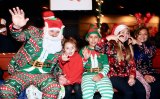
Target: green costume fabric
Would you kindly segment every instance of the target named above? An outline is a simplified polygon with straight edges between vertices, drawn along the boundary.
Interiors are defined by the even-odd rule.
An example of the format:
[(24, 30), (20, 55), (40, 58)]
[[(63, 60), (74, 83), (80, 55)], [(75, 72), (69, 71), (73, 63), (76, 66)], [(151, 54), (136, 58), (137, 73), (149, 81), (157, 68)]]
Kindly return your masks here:
[[(93, 68), (92, 65), (93, 61), (92, 63), (91, 55), (90, 58), (86, 61), (84, 61), (84, 66), (85, 72), (83, 73), (82, 82), (82, 87), (83, 99), (93, 99), (93, 97), (94, 93), (98, 90), (100, 93), (102, 97), (100, 98), (103, 99), (112, 99), (113, 95), (113, 90), (112, 85), (109, 78), (108, 79), (107, 74), (109, 70), (108, 60), (106, 55), (101, 53), (96, 52), (95, 50), (90, 48), (87, 46), (85, 47), (89, 50), (87, 51), (91, 51), (91, 54), (94, 58), (97, 54), (97, 59), (94, 59), (98, 61), (98, 66), (100, 70), (99, 72), (91, 72), (87, 70)], [(92, 80), (95, 75), (102, 75), (102, 77), (100, 81), (96, 82)], [(80, 51), (81, 56), (83, 57), (82, 52), (84, 48)]]
[(17, 53), (12, 59), (8, 67), (8, 72), (13, 75), (11, 75), (8, 80), (6, 80), (4, 84), (0, 86), (0, 97), (10, 99), (16, 99), (19, 93), (30, 85), (32, 84), (38, 88), (43, 93), (42, 95), (43, 99), (56, 99), (60, 90), (60, 87), (57, 81), (57, 76), (61, 71), (57, 63), (59, 55), (62, 53), (60, 52), (58, 52), (54, 54), (48, 54), (47, 58), (45, 59), (43, 67), (35, 67), (30, 70), (25, 70), (32, 67), (33, 67), (32, 62), (33, 62), (39, 58), (43, 49), (42, 45), (43, 39), (43, 30), (32, 26), (31, 26), (24, 30), (15, 30), (11, 28), (12, 35), (17, 41), (21, 41), (25, 43), (24, 44)]

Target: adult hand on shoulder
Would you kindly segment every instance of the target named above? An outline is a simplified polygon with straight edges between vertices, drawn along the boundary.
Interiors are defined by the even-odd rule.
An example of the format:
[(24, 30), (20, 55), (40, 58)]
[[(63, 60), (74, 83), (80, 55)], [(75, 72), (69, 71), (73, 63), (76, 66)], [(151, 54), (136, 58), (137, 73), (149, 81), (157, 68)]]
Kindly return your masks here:
[(92, 80), (96, 82), (100, 81), (101, 79), (102, 78), (98, 75), (95, 75)]
[(17, 29), (19, 29), (24, 26), (25, 26), (29, 19), (30, 18), (25, 18), (25, 14), (23, 10), (18, 7), (14, 8), (11, 10), (10, 8), (9, 11), (12, 16), (13, 27)]
[(146, 81), (146, 82), (151, 83), (155, 81), (156, 81), (155, 77), (154, 77), (151, 75), (145, 75), (144, 78)]

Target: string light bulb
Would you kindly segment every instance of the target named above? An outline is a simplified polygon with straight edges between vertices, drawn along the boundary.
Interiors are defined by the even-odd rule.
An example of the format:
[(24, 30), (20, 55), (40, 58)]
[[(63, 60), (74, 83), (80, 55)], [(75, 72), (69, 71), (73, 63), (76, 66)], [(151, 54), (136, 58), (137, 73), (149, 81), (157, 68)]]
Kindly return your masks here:
[(102, 14), (102, 12), (101, 7), (104, 2), (103, 0), (96, 0), (98, 7), (96, 10), (98, 14), (97, 17), (97, 22), (99, 30), (101, 26), (101, 17), (105, 16)]

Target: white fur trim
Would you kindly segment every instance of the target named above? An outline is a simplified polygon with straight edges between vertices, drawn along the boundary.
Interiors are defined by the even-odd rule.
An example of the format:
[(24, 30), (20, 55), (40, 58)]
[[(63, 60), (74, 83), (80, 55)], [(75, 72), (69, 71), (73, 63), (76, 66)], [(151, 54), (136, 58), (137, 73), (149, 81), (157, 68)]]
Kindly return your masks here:
[(48, 19), (55, 18), (55, 16), (52, 16), (48, 17), (43, 17), (43, 19)]
[(26, 69), (24, 69), (24, 70), (29, 72), (35, 69), (35, 67), (31, 66), (33, 67), (30, 67)]
[(120, 31), (121, 31), (126, 28), (128, 28), (128, 26), (121, 24), (123, 25), (119, 25), (115, 28), (114, 33), (114, 35), (118, 35)]
[(60, 31), (62, 29), (58, 28), (48, 28), (48, 30), (55, 30)]

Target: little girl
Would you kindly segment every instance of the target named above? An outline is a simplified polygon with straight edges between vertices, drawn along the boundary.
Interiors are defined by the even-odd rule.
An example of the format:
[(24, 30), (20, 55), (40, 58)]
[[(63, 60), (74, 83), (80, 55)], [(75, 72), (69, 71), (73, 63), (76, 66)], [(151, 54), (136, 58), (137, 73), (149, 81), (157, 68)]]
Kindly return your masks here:
[(77, 49), (77, 45), (76, 47), (77, 43), (76, 40), (70, 37), (70, 38), (65, 40), (63, 46), (63, 51), (64, 51), (62, 55), (59, 59), (60, 66), (64, 75), (65, 81), (64, 85), (65, 89), (65, 99), (71, 99), (72, 90), (74, 90), (75, 94), (75, 98), (78, 99), (82, 99), (81, 84), (82, 75), (83, 71), (83, 64), (81, 56), (78, 54)]
[(82, 81), (82, 89), (83, 99), (93, 99), (94, 94), (97, 90), (101, 95), (101, 99), (112, 99), (113, 95), (113, 90), (112, 85), (108, 77), (107, 78), (107, 74), (109, 70), (108, 60), (106, 54), (99, 53), (94, 50), (95, 45), (97, 44), (101, 37), (101, 36), (98, 31), (98, 29), (94, 26), (92, 27), (91, 27), (87, 35), (86, 36), (86, 40), (88, 41), (89, 45), (84, 47), (80, 52), (83, 57), (84, 68), (85, 70), (83, 74)]

